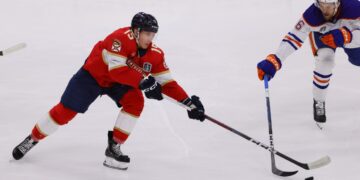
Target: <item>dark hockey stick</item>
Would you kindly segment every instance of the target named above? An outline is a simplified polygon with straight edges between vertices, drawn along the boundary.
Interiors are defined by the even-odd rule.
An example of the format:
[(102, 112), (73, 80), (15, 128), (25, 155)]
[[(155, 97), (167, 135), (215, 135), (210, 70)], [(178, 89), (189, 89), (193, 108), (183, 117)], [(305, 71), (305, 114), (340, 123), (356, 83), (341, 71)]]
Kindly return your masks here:
[(4, 50), (0, 51), (0, 56), (2, 56), (6, 55), (15, 51), (17, 51), (26, 47), (26, 44), (24, 43), (20, 43), (16, 45), (15, 45)]
[[(274, 154), (279, 156), (288, 161), (302, 168), (307, 170), (319, 168), (324, 166), (330, 163), (330, 157), (328, 156), (323, 157), (313, 162), (309, 163), (304, 163), (297, 161), (290, 157), (276, 150), (271, 148), (267, 145), (259, 141), (254, 139), (243, 133), (238, 131), (235, 129), (211, 117), (207, 115), (204, 116), (207, 120), (212, 122), (234, 133), (251, 142), (269, 151), (274, 153)], [(129, 58), (126, 62), (126, 63), (129, 67), (143, 74), (144, 78), (145, 77), (147, 76), (143, 69), (136, 64), (130, 59)], [(191, 110), (191, 108), (163, 94), (164, 98), (165, 98), (174, 103), (188, 110)]]
[[(266, 100), (267, 112), (268, 125), (270, 144), (270, 148), (273, 150), (274, 148), (273, 132), (272, 125), (271, 113), (270, 100), (269, 92), (268, 77), (266, 74), (264, 77), (264, 83)], [(277, 168), (275, 162), (275, 156), (273, 151), (271, 151), (270, 153), (271, 155), (271, 163), (272, 173), (276, 175), (285, 177), (287, 176), (291, 176), (297, 173), (299, 171), (283, 171)]]

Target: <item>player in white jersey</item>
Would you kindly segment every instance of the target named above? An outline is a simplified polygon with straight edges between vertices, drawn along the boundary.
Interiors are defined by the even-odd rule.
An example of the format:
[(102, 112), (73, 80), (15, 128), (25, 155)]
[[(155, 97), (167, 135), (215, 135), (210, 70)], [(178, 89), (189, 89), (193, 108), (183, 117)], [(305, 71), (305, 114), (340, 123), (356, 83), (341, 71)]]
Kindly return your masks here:
[(360, 0), (315, 0), (315, 3), (308, 8), (293, 29), (283, 39), (276, 53), (268, 55), (266, 59), (259, 62), (257, 65), (259, 79), (262, 80), (266, 74), (271, 79), (280, 68), (287, 57), (301, 47), (306, 38), (309, 37), (312, 49), (315, 59), (315, 64), (313, 80), (313, 94), (314, 102), (313, 106), (314, 114), (314, 120), (319, 123), (326, 123), (325, 106), (326, 95), (335, 62), (335, 52), (337, 48), (343, 48), (348, 57), (349, 62), (356, 66), (360, 66)]

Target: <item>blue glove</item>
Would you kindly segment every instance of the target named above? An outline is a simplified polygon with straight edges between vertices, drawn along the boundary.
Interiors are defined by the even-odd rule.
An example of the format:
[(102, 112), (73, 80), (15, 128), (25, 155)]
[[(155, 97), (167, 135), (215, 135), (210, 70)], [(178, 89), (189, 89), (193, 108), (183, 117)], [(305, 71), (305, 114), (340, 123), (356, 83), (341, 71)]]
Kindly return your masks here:
[(324, 44), (331, 47), (335, 49), (338, 47), (342, 47), (346, 44), (350, 43), (352, 40), (352, 33), (348, 28), (344, 27), (341, 28), (337, 29), (336, 29), (324, 34), (320, 39)]
[(269, 54), (266, 59), (259, 62), (257, 65), (258, 76), (260, 80), (263, 80), (265, 75), (268, 75), (269, 79), (269, 80), (273, 77), (274, 77), (276, 72), (280, 69), (282, 65), (280, 60), (276, 55), (272, 54)]

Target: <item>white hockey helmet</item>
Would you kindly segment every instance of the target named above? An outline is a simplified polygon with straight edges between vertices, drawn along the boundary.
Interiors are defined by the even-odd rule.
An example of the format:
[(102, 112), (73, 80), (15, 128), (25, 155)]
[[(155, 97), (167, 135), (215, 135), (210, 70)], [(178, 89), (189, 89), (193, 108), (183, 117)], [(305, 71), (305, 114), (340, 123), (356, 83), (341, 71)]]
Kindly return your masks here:
[(319, 3), (334, 3), (336, 6), (337, 8), (340, 4), (340, 0), (315, 0), (315, 4), (318, 8), (319, 7)]
[(321, 9), (319, 4), (322, 3), (330, 4), (334, 4), (335, 6), (335, 10), (333, 14), (334, 15), (336, 14), (340, 5), (340, 0), (315, 0), (315, 3), (314, 3), (316, 7), (319, 7), (317, 8)]

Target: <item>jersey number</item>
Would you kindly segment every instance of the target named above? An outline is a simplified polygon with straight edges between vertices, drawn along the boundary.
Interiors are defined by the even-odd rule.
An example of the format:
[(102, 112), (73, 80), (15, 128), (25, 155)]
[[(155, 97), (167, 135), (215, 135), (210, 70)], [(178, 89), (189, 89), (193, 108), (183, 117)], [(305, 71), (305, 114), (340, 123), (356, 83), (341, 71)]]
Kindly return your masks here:
[(124, 34), (127, 34), (128, 38), (131, 40), (135, 39), (134, 38), (132, 32), (131, 34), (131, 30), (126, 31)]
[(303, 20), (300, 20), (295, 27), (298, 31), (299, 30), (302, 29), (302, 28), (304, 25), (305, 24)]

